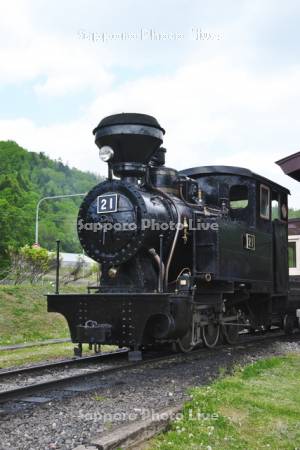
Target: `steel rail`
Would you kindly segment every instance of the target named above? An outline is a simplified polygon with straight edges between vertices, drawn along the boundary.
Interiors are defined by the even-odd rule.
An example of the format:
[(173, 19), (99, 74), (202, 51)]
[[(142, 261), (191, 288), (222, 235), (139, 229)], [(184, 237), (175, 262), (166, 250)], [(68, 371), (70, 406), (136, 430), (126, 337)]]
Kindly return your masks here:
[(14, 368), (16, 369), (2, 370), (0, 372), (0, 379), (20, 374), (25, 374), (33, 372), (38, 371), (57, 368), (65, 366), (74, 366), (83, 364), (88, 363), (95, 363), (102, 359), (107, 359), (127, 354), (129, 349), (121, 349), (111, 352), (104, 352), (100, 354), (93, 355), (79, 358), (66, 359), (57, 361), (40, 364), (26, 367)]
[(0, 352), (4, 351), (8, 351), (19, 350), (30, 348), (44, 346), (59, 344), (66, 343), (71, 343), (71, 339), (69, 338), (62, 338), (60, 339), (51, 339), (43, 341), (32, 342), (16, 344), (0, 346)]
[[(86, 373), (73, 375), (59, 379), (50, 380), (43, 382), (29, 385), (1, 392), (0, 393), (0, 403), (19, 400), (34, 393), (48, 391), (51, 389), (53, 391), (67, 385), (72, 385), (76, 382), (81, 381), (81, 382), (96, 376), (97, 375), (105, 375), (119, 371), (135, 368), (138, 368), (159, 362), (166, 362), (173, 359), (175, 361), (185, 361), (191, 359), (200, 359), (217, 353), (222, 350), (242, 346), (250, 346), (260, 341), (274, 340), (274, 338), (282, 338), (291, 339), (291, 336), (288, 336), (281, 331), (274, 337), (274, 332), (269, 334), (254, 336), (253, 335), (246, 339), (241, 340), (234, 344), (230, 345), (222, 344), (210, 349), (206, 348), (198, 349), (188, 353), (168, 353), (162, 356), (146, 356), (146, 359), (136, 362), (130, 362), (116, 366), (103, 369), (99, 369)], [(91, 391), (98, 388), (96, 386), (91, 388)], [(126, 350), (118, 354), (125, 354)], [(115, 355), (115, 353), (111, 353), (110, 356)]]

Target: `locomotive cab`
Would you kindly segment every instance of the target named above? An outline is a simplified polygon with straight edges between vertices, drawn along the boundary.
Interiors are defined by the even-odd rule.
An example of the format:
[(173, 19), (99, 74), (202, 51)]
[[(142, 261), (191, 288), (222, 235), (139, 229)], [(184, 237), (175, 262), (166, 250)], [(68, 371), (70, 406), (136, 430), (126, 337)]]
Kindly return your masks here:
[(251, 292), (286, 293), (288, 289), (287, 254), (287, 196), (289, 191), (283, 187), (264, 178), (246, 169), (236, 167), (218, 166), (209, 166), (184, 170), (180, 173), (197, 180), (199, 189), (204, 193), (205, 203), (209, 205), (215, 205), (220, 208), (226, 208), (226, 213), (216, 219), (218, 225), (217, 230), (206, 229), (196, 234), (194, 249), (196, 255), (194, 271), (197, 277), (210, 272), (212, 279), (244, 285), (245, 283)]

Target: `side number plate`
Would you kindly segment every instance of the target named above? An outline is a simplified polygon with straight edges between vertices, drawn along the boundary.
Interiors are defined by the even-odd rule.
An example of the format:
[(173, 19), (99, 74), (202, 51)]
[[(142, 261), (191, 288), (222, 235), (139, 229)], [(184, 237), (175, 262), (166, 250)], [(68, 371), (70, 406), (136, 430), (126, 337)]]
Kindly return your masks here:
[(246, 233), (244, 236), (244, 248), (250, 250), (255, 251), (256, 244), (255, 241), (255, 235)]

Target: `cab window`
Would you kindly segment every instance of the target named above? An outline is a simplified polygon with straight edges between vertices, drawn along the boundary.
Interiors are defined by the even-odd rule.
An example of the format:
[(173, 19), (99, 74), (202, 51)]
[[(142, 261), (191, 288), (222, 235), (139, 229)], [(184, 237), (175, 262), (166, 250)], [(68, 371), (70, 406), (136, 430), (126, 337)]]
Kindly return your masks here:
[(272, 220), (280, 219), (279, 195), (278, 193), (274, 192), (272, 192), (272, 196), (271, 211)]
[(229, 194), (230, 209), (243, 209), (247, 207), (248, 205), (248, 187), (245, 185), (233, 185), (235, 186), (231, 186)]
[(260, 185), (260, 217), (264, 219), (270, 219), (270, 188), (264, 185)]
[(292, 241), (288, 242), (288, 258), (289, 268), (296, 268), (297, 266), (297, 258), (296, 247), (296, 243), (295, 241)]

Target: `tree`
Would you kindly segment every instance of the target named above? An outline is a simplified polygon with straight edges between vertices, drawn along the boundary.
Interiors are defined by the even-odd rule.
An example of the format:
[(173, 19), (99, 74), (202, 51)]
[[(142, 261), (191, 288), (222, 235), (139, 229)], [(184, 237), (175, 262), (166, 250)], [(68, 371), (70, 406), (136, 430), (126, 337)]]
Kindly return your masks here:
[[(100, 177), (94, 174), (81, 171), (67, 166), (60, 161), (53, 161), (42, 153), (29, 152), (12, 141), (0, 141), (0, 269), (8, 268), (10, 248), (17, 249), (34, 241), (35, 211), (38, 200), (44, 196), (86, 192), (101, 181)], [(81, 198), (44, 202), (41, 206), (39, 223), (40, 231), (39, 235), (41, 245), (49, 250), (54, 248), (56, 239), (61, 239), (62, 251), (79, 253), (81, 249), (76, 230), (76, 220)]]

